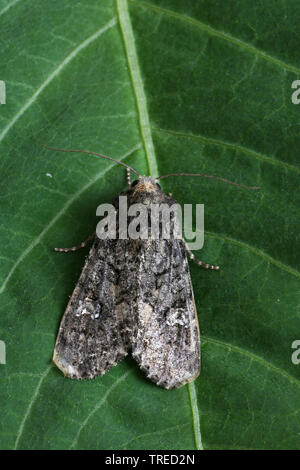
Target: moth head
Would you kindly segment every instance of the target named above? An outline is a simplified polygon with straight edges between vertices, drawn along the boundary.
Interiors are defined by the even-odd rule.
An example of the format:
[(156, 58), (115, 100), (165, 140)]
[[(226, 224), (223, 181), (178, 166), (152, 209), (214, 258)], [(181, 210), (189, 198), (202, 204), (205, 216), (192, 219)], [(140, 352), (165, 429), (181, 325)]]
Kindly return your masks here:
[(156, 179), (149, 177), (140, 177), (140, 178), (132, 182), (131, 187), (132, 188), (134, 189), (134, 193), (147, 192), (155, 192), (162, 189), (161, 188), (159, 184), (158, 184)]

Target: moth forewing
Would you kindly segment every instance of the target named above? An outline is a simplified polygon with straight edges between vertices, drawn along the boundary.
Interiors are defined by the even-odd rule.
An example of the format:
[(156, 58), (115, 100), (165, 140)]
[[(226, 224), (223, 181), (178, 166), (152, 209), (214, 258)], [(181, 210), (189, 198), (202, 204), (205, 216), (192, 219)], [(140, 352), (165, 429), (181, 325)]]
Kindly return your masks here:
[[(185, 246), (178, 229), (175, 212), (170, 212), (170, 239), (165, 239), (160, 236), (164, 233), (162, 225), (166, 221), (161, 219), (158, 238), (154, 239), (150, 228), (148, 240), (136, 240), (133, 251), (129, 257), (134, 261), (134, 286), (132, 290), (132, 304), (134, 308), (133, 316), (135, 323), (135, 328), (131, 341), (132, 355), (149, 378), (158, 385), (168, 389), (179, 387), (199, 376), (200, 370), (200, 342), (198, 321)], [(176, 206), (176, 201), (162, 192), (158, 186), (153, 184), (153, 180), (136, 186), (136, 190), (128, 192), (128, 205), (139, 202), (143, 203), (149, 212), (148, 220), (151, 220), (150, 213), (153, 204), (167, 205), (171, 208)]]
[(129, 344), (123, 323), (118, 312), (116, 289), (117, 272), (115, 268), (117, 262), (115, 258), (116, 254), (116, 240), (100, 240), (96, 238), (87, 258), (82, 272), (64, 313), (59, 330), (53, 356), (53, 360), (67, 377), (77, 379), (92, 378), (98, 375), (102, 375), (128, 354)]
[[(192, 380), (200, 374), (200, 342), (198, 322), (189, 271), (183, 243), (178, 240), (160, 240), (152, 242), (150, 248), (142, 247), (140, 252), (142, 263), (140, 264), (136, 314), (137, 318), (137, 333), (133, 341), (132, 350), (132, 355), (149, 378), (158, 385), (168, 389), (179, 387)], [(153, 265), (153, 258), (160, 261)]]

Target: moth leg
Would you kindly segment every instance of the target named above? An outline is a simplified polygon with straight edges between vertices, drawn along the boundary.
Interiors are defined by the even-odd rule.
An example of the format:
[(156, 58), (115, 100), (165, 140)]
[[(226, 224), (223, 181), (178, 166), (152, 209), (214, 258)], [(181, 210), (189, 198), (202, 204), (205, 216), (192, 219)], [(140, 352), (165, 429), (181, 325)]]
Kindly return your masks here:
[(131, 185), (130, 170), (129, 168), (126, 168), (126, 173), (127, 181), (129, 188)]
[(196, 263), (206, 269), (218, 270), (220, 269), (219, 266), (212, 265), (207, 263), (203, 262), (197, 258), (195, 256), (191, 251), (188, 246), (185, 242), (186, 250), (191, 260), (195, 261)]
[(94, 238), (96, 234), (96, 232), (93, 233), (93, 234), (89, 236), (86, 240), (80, 243), (79, 245), (68, 248), (54, 248), (55, 251), (59, 252), (63, 252), (76, 251), (81, 248), (83, 248), (89, 244)]

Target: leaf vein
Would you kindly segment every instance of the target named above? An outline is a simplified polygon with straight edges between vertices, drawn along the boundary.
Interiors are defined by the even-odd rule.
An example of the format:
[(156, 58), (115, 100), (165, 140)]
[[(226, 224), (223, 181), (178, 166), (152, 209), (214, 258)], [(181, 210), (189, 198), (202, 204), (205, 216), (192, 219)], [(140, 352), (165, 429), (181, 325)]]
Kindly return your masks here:
[(209, 343), (217, 345), (227, 349), (227, 350), (236, 352), (243, 355), (247, 356), (251, 359), (262, 364), (263, 366), (272, 371), (283, 376), (285, 378), (298, 387), (300, 387), (300, 381), (295, 378), (285, 371), (269, 362), (263, 358), (245, 349), (238, 346), (229, 344), (222, 340), (217, 340), (217, 339), (202, 335), (201, 339)]
[(288, 170), (300, 173), (300, 168), (272, 157), (264, 155), (259, 152), (250, 149), (241, 145), (220, 140), (200, 135), (188, 134), (183, 132), (179, 132), (171, 130), (159, 128), (153, 128), (153, 131), (159, 133), (170, 135), (174, 135), (176, 137), (188, 138), (200, 141), (204, 143), (223, 147), (250, 155), (262, 161), (275, 165), (280, 166)]
[(141, 434), (137, 436), (136, 436), (123, 444), (122, 446), (123, 450), (128, 450), (127, 448), (129, 444), (142, 438), (159, 434), (163, 434), (164, 433), (175, 429), (179, 429), (190, 426), (190, 423), (188, 422), (186, 423), (182, 423), (166, 428), (155, 431), (150, 432)]
[(300, 74), (300, 70), (298, 67), (294, 66), (274, 57), (259, 49), (246, 42), (239, 39), (223, 31), (220, 31), (204, 23), (189, 16), (182, 14), (177, 13), (174, 11), (150, 4), (141, 0), (137, 2), (136, 0), (129, 0), (130, 2), (135, 4), (135, 5), (144, 7), (173, 18), (180, 21), (188, 23), (200, 29), (210, 35), (227, 41), (233, 44), (274, 64), (285, 70), (292, 72), (298, 75)]
[(4, 7), (0, 12), (0, 16), (1, 16), (5, 13), (12, 7), (16, 4), (20, 2), (22, 0), (15, 0), (13, 1)]
[(80, 426), (76, 435), (72, 443), (71, 444), (70, 449), (74, 447), (77, 443), (82, 430), (87, 424), (90, 419), (101, 407), (105, 402), (107, 398), (114, 389), (118, 386), (120, 382), (124, 381), (127, 377), (132, 371), (133, 369), (131, 368), (115, 381), (109, 388), (105, 393), (102, 398), (91, 411), (83, 422)]
[[(32, 250), (41, 240), (44, 236), (57, 221), (66, 211), (76, 199), (78, 199), (81, 195), (83, 193), (94, 184), (103, 176), (114, 167), (114, 163), (107, 168), (103, 171), (99, 172), (96, 176), (80, 189), (69, 198), (62, 208), (52, 219), (42, 231), (31, 243), (23, 252), (16, 261), (9, 272), (4, 281), (2, 285), (0, 290), (0, 294), (2, 294), (6, 288), (7, 284), (17, 267)], [(131, 149), (124, 155), (120, 158), (120, 162), (121, 161), (141, 147), (140, 144)]]
[(27, 102), (23, 106), (15, 115), (6, 127), (5, 127), (0, 135), (0, 143), (6, 135), (13, 126), (36, 100), (38, 97), (49, 84), (62, 70), (80, 51), (86, 47), (100, 36), (109, 29), (113, 27), (116, 23), (116, 18), (114, 18), (108, 22), (108, 23), (78, 45), (56, 68), (40, 86)]
[(285, 271), (294, 276), (300, 279), (300, 273), (295, 269), (284, 263), (275, 259), (261, 250), (246, 243), (232, 238), (224, 235), (206, 231), (205, 234), (210, 236), (230, 243), (250, 251), (264, 259), (265, 261), (274, 265), (280, 269)]
[(29, 403), (23, 419), (20, 425), (17, 435), (15, 443), (14, 450), (16, 450), (18, 446), (21, 436), (22, 436), (25, 424), (29, 416), (34, 403), (37, 397), (42, 384), (45, 378), (53, 366), (51, 365), (50, 365), (41, 376), (35, 390)]

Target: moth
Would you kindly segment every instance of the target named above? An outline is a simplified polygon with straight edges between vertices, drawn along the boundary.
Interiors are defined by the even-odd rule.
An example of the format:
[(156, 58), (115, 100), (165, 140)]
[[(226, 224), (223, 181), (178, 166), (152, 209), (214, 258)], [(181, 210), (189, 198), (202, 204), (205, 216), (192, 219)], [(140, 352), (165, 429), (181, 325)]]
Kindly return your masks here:
[[(61, 322), (54, 351), (53, 360), (59, 369), (68, 377), (74, 379), (90, 379), (104, 374), (121, 361), (129, 352), (149, 379), (157, 385), (166, 389), (178, 388), (195, 379), (200, 374), (200, 334), (187, 254), (199, 264), (208, 269), (218, 270), (219, 266), (214, 266), (197, 260), (189, 250), (183, 238), (175, 236), (175, 218), (171, 219), (170, 239), (152, 238), (150, 233), (148, 239), (99, 239), (96, 235), (77, 284), (67, 306)], [(154, 203), (164, 203), (170, 206), (177, 202), (170, 196), (164, 193), (158, 183), (159, 179), (175, 175), (165, 175), (158, 178), (144, 177), (127, 165), (104, 155), (95, 154), (115, 161), (126, 167), (129, 188), (120, 195), (127, 196), (128, 204), (141, 203), (148, 209)], [(130, 170), (138, 175), (138, 179), (130, 183)], [(59, 251), (74, 251), (77, 247), (55, 249)], [(113, 202), (116, 212), (119, 212), (118, 197)], [(238, 186), (243, 186), (217, 177), (216, 178)], [(79, 247), (86, 246), (84, 241)], [(85, 151), (77, 151), (88, 153), (96, 153)], [(199, 176), (212, 176), (195, 174)], [(187, 173), (179, 175), (191, 175)]]

